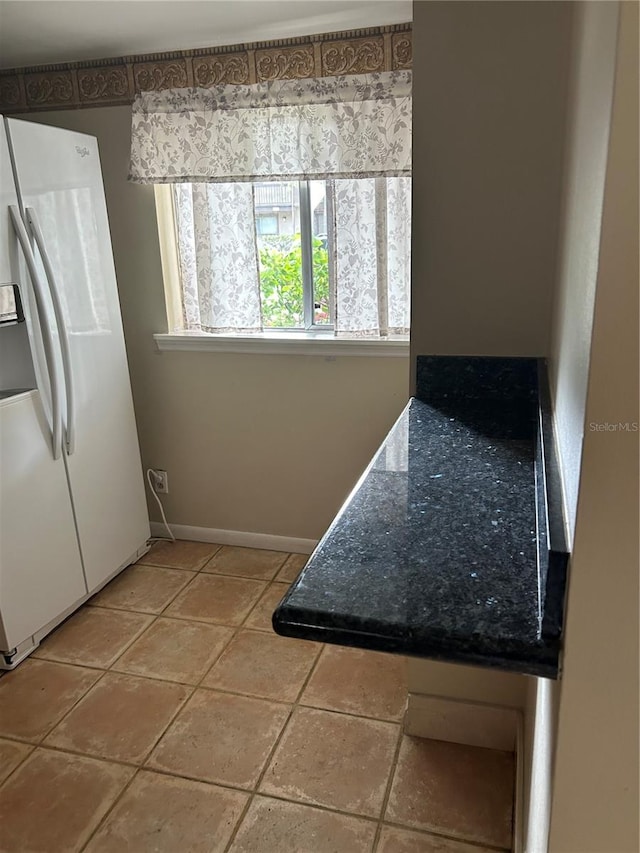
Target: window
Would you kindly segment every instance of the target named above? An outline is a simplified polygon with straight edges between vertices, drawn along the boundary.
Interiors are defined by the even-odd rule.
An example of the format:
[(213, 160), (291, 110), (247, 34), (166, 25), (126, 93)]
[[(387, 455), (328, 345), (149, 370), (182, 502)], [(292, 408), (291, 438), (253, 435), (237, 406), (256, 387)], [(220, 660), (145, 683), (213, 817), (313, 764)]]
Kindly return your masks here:
[(206, 90), (174, 90), (139, 94), (133, 109), (131, 177), (136, 181), (171, 184), (169, 191), (156, 190), (165, 212), (160, 228), (171, 247), (162, 253), (173, 258), (173, 274), (166, 275), (175, 326), (187, 332), (296, 334), (385, 339), (408, 335), (411, 197), (410, 158), (411, 105), (409, 72), (387, 72), (378, 74), (265, 83), (244, 86), (222, 85)]
[(256, 212), (256, 225), (258, 236), (273, 235), (278, 235), (279, 231), (279, 221), (277, 216)]
[[(323, 181), (258, 183), (254, 185), (254, 195), (262, 324), (265, 329), (301, 329), (328, 328), (332, 323), (333, 300), (329, 298), (329, 283), (330, 271), (327, 232), (326, 197), (328, 184)], [(275, 223), (275, 227), (267, 231), (262, 223), (268, 218)], [(263, 212), (265, 206), (273, 204), (271, 216)]]
[(174, 184), (173, 189), (177, 262), (181, 307), (179, 326), (187, 331), (234, 332), (293, 330), (361, 337), (407, 336), (409, 321), (410, 261), (410, 177), (241, 183)]

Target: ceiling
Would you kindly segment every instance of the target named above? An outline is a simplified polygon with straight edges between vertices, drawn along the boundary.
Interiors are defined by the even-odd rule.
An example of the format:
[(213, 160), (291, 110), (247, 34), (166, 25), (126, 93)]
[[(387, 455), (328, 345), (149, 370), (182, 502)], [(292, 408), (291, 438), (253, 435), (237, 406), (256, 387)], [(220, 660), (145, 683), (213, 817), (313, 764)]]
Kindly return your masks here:
[(7, 68), (233, 44), (400, 23), (412, 20), (412, 0), (0, 0), (0, 68)]

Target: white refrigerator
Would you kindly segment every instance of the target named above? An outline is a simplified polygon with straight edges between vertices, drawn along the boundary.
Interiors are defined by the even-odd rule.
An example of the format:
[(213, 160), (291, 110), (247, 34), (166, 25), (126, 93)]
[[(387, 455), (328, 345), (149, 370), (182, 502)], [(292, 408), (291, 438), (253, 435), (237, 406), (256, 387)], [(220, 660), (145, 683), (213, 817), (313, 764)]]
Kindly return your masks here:
[(150, 531), (97, 143), (93, 137), (26, 121), (5, 118), (0, 124), (0, 668), (12, 669), (66, 616), (146, 550)]

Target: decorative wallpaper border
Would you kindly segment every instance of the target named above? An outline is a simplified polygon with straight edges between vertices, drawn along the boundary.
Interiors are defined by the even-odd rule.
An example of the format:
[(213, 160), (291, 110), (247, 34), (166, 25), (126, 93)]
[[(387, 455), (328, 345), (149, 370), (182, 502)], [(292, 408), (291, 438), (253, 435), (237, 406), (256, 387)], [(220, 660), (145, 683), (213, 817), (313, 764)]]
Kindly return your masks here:
[(253, 83), (268, 80), (314, 77), (407, 69), (412, 66), (412, 38), (411, 23), (388, 26), (237, 45), (22, 68), (0, 70), (0, 113), (11, 114), (43, 110), (84, 108), (130, 104), (138, 92), (189, 86), (209, 87), (221, 83)]

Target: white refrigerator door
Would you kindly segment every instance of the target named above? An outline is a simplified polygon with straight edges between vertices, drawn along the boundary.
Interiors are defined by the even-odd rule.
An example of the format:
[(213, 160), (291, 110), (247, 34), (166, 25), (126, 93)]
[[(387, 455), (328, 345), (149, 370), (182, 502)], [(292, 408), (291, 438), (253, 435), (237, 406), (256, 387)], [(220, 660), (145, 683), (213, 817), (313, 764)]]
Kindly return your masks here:
[(17, 326), (0, 329), (0, 389), (9, 389), (33, 374), (31, 351), (35, 354), (39, 390), (5, 398), (0, 392), (0, 650), (7, 652), (22, 644), (82, 598), (86, 591), (65, 467), (62, 458), (53, 459), (51, 443), (51, 425), (42, 403), (42, 395), (49, 392), (37, 320), (34, 314), (33, 294), (9, 216), (9, 206), (18, 204), (4, 127), (0, 122), (0, 275), (3, 280), (20, 284), (29, 333)]
[(73, 452), (65, 457), (89, 592), (99, 587), (143, 546), (150, 533), (136, 429), (97, 143), (92, 137), (26, 121), (8, 119), (7, 126), (13, 149), (18, 187), (23, 207), (35, 209), (53, 271), (69, 342), (75, 413), (72, 423), (65, 424), (76, 433)]
[(86, 590), (65, 469), (62, 459), (53, 460), (49, 439), (49, 430), (38, 391), (34, 390), (11, 398), (0, 400), (0, 650), (7, 652), (18, 646), (69, 609), (86, 595)]
[(10, 217), (10, 207), (18, 205), (18, 201), (9, 151), (3, 121), (0, 117), (0, 284), (18, 284), (26, 320), (25, 327), (4, 327), (0, 336), (0, 390), (19, 387), (32, 388), (36, 379), (48, 413), (50, 396), (49, 379), (45, 364), (44, 350), (42, 340), (34, 313), (35, 309), (33, 294), (27, 272)]

